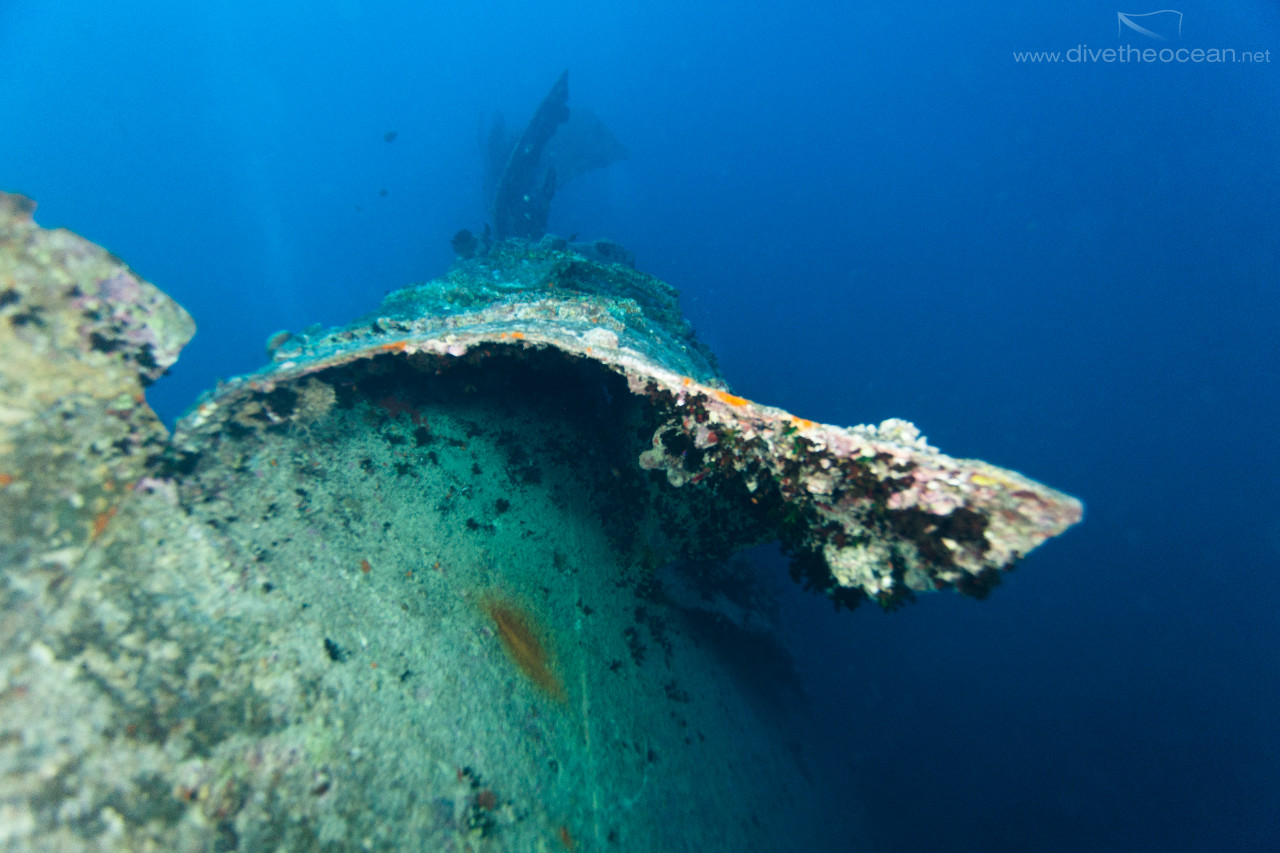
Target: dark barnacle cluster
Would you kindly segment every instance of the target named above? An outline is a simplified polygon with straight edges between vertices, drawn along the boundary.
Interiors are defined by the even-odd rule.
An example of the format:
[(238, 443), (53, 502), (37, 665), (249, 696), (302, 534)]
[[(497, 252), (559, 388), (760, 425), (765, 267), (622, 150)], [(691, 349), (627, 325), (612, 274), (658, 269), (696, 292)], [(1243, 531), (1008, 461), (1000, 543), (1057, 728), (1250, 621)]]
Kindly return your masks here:
[[(966, 574), (956, 582), (956, 588), (964, 595), (980, 600), (985, 599), (996, 586), (1000, 583), (1003, 576), (1000, 570), (992, 568), (987, 568), (975, 574)], [(1006, 571), (1010, 571), (1015, 567), (1011, 565), (1006, 568)]]
[(503, 804), (492, 789), (484, 785), (480, 775), (469, 767), (462, 767), (457, 772), (459, 781), (467, 784), (470, 790), (466, 797), (466, 803), (460, 823), (462, 827), (483, 837), (491, 834), (497, 826), (496, 813)]
[(826, 595), (832, 600), (836, 610), (843, 608), (853, 611), (868, 596), (859, 588), (842, 587), (837, 583), (824, 559), (814, 551), (803, 549), (789, 549), (790, 566), (789, 571), (790, 577), (808, 591), (818, 592)]
[(682, 703), (686, 703), (690, 702), (690, 694), (685, 690), (681, 688), (675, 678), (664, 683), (664, 691), (668, 699), (674, 702)]
[[(635, 626), (628, 626), (623, 632), (623, 636), (635, 665), (639, 666), (643, 664), (646, 648), (640, 637), (639, 629)], [(616, 673), (617, 669), (611, 666)]]

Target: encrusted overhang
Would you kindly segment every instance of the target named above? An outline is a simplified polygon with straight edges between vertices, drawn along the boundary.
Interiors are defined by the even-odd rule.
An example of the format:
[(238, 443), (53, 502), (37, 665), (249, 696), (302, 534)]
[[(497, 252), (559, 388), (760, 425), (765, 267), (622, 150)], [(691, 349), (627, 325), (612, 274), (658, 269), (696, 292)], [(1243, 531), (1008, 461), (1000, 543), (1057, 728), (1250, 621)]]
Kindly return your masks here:
[(507, 240), (485, 257), (459, 263), (445, 278), (391, 293), (376, 316), (326, 333), (274, 336), (272, 365), (224, 384), (201, 400), (179, 426), (182, 435), (216, 432), (246, 404), (267, 422), (290, 415), (272, 411), (269, 395), (309, 377), (375, 357), (401, 357), (427, 373), (448, 369), (450, 363), (518, 352), (552, 351), (621, 375), (631, 393), (650, 402), (656, 424), (649, 442), (635, 453), (636, 465), (660, 473), (695, 513), (700, 502), (733, 503), (764, 526), (760, 536), (780, 539), (793, 555), (797, 578), (848, 605), (866, 596), (889, 607), (921, 591), (949, 588), (980, 597), (1027, 553), (1082, 519), (1081, 502), (1015, 472), (977, 460), (951, 458), (927, 443), (915, 426), (899, 419), (848, 427), (817, 423), (730, 393), (713, 360), (679, 314), (673, 288), (626, 265), (593, 259), (594, 250), (546, 237), (536, 244)]

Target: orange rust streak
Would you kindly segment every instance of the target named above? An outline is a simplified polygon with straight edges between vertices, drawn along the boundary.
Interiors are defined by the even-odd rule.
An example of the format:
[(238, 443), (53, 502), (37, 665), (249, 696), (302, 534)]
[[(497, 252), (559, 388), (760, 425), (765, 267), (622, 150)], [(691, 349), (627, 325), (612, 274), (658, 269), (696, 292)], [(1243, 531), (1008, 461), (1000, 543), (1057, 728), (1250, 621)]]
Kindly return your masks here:
[(112, 506), (107, 510), (95, 516), (92, 525), (92, 530), (91, 541), (97, 539), (103, 532), (106, 528), (108, 524), (117, 512), (118, 506)]
[(722, 402), (734, 406), (742, 406), (747, 405), (750, 401), (745, 398), (730, 394), (726, 392), (718, 390), (712, 390), (713, 395)]
[(483, 604), (485, 612), (493, 622), (508, 655), (532, 682), (558, 702), (568, 701), (565, 689), (557, 675), (552, 671), (549, 656), (531, 622), (530, 617), (515, 605), (497, 600), (489, 600)]

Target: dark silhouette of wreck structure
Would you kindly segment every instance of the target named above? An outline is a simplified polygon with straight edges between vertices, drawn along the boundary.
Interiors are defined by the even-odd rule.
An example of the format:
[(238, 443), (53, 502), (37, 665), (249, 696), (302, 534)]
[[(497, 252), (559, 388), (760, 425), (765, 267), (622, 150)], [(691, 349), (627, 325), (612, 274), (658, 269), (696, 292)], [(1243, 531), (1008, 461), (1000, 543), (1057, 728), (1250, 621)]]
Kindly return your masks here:
[(486, 188), (492, 225), (492, 236), (497, 239), (518, 238), (536, 240), (545, 235), (551, 202), (557, 191), (577, 176), (628, 157), (625, 148), (594, 113), (584, 108), (568, 109), (568, 73), (567, 69), (556, 81), (519, 137), (508, 131), (501, 115), (495, 117), (484, 143), (486, 161)]

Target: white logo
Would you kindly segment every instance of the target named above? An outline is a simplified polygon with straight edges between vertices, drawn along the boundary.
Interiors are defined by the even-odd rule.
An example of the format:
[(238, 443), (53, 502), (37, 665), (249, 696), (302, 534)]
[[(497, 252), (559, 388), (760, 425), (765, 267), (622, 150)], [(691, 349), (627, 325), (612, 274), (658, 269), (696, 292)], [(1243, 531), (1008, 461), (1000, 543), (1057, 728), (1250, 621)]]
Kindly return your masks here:
[(1127, 29), (1158, 41), (1169, 41), (1171, 37), (1180, 38), (1181, 34), (1182, 12), (1173, 10), (1162, 10), (1154, 12), (1137, 14), (1117, 12), (1118, 22), (1118, 35), (1122, 36)]

